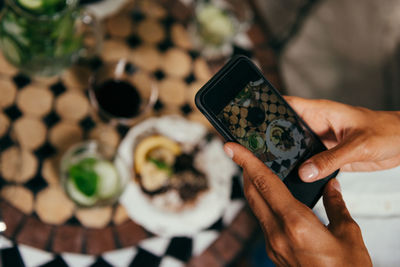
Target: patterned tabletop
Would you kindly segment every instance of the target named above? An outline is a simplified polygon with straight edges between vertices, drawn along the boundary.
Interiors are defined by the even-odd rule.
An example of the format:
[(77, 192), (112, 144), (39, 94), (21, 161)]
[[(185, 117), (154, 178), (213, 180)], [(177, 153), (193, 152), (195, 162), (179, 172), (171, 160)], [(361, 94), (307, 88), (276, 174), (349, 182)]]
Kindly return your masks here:
[[(92, 113), (87, 94), (89, 76), (104, 63), (124, 58), (148, 73), (140, 78), (139, 84), (145, 84), (154, 79), (159, 89), (159, 99), (148, 117), (169, 114), (179, 114), (191, 120), (203, 123), (212, 131), (211, 126), (194, 106), (194, 94), (212, 75), (219, 66), (215, 64), (210, 65), (193, 47), (185, 27), (191, 15), (189, 8), (177, 0), (164, 1), (131, 1), (117, 14), (104, 20), (105, 38), (101, 55), (91, 61), (77, 64), (63, 73), (60, 77), (46, 78), (30, 78), (20, 73), (0, 56), (0, 163), (1, 210), (7, 228), (3, 242), (8, 245), (0, 252), (5, 266), (111, 266), (181, 266), (187, 263), (191, 266), (203, 266), (207, 263), (216, 266), (229, 264), (239, 255), (256, 230), (257, 224), (250, 211), (245, 207), (240, 182), (240, 172), (233, 179), (231, 203), (222, 217), (207, 229), (192, 237), (176, 237), (168, 239), (155, 236), (130, 219), (120, 204), (90, 209), (77, 208), (66, 196), (60, 187), (58, 175), (58, 162), (65, 149), (77, 142), (87, 139), (100, 139), (115, 148), (130, 128), (121, 126), (109, 127), (97, 122)], [(233, 53), (249, 55), (261, 66), (268, 79), (279, 88), (279, 81), (274, 53), (268, 48), (266, 36), (255, 23), (247, 33), (239, 36), (233, 46)], [(17, 136), (23, 151), (20, 157), (10, 136), (11, 132)], [(20, 161), (23, 167), (20, 176), (12, 175)]]

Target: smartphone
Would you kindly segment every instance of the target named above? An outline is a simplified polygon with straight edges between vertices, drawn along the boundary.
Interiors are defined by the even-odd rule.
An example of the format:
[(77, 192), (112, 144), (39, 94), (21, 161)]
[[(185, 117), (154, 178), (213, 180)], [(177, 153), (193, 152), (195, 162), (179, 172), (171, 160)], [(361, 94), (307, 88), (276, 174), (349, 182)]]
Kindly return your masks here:
[(227, 141), (240, 143), (248, 149), (280, 178), (296, 198), (310, 208), (314, 206), (321, 196), (324, 185), (332, 178), (337, 175), (338, 170), (322, 180), (310, 183), (303, 182), (298, 175), (298, 167), (310, 157), (327, 149), (318, 137), (296, 113), (280, 94), (263, 75), (254, 63), (245, 56), (237, 56), (232, 59), (209, 81), (199, 90), (195, 97), (196, 105), (216, 129)]

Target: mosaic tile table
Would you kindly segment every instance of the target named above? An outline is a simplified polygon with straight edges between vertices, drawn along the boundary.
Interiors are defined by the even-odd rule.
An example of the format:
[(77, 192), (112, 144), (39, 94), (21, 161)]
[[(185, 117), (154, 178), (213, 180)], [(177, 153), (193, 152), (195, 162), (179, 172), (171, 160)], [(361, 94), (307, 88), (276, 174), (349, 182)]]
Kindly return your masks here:
[[(58, 181), (57, 166), (60, 156), (69, 145), (88, 138), (99, 138), (113, 146), (117, 146), (127, 131), (126, 127), (109, 128), (97, 123), (92, 115), (87, 96), (88, 78), (102, 63), (125, 58), (150, 74), (138, 78), (138, 84), (145, 86), (151, 77), (155, 79), (160, 91), (159, 98), (150, 116), (158, 116), (166, 114), (178, 114), (210, 126), (194, 106), (194, 95), (218, 67), (209, 65), (192, 46), (185, 26), (191, 14), (181, 1), (159, 1), (143, 1), (139, 3), (140, 9), (133, 9), (133, 4), (129, 2), (120, 12), (104, 21), (105, 39), (101, 55), (90, 62), (79, 64), (64, 72), (60, 77), (48, 78), (30, 78), (20, 73), (0, 56), (0, 154), (2, 164), (0, 170), (1, 201), (0, 208), (8, 229), (0, 242), (5, 245), (1, 251), (3, 266), (129, 266), (223, 266), (232, 262), (243, 250), (257, 229), (257, 223), (244, 203), (240, 183), (240, 172), (234, 178), (230, 205), (223, 216), (210, 227), (191, 237), (176, 237), (169, 239), (155, 236), (130, 219), (121, 204), (88, 210), (79, 209), (63, 194)], [(261, 67), (271, 82), (279, 87), (279, 81), (274, 53), (268, 48), (266, 36), (255, 23), (247, 33), (238, 37), (233, 49), (233, 54), (244, 54), (253, 58)], [(24, 152), (21, 158), (16, 157), (16, 149), (10, 137), (11, 130), (17, 135)], [(9, 171), (20, 160), (23, 164), (22, 174), (16, 178)]]

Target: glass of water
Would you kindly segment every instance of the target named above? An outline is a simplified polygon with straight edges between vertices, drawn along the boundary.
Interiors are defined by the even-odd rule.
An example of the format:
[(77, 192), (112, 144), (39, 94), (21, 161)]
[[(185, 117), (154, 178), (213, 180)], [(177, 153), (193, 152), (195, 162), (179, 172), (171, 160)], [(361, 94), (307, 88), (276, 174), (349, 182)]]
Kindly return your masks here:
[(59, 73), (74, 62), (81, 56), (89, 56), (100, 49), (102, 36), (101, 31), (96, 19), (91, 15), (84, 11), (79, 9), (77, 5), (78, 0), (5, 0), (5, 6), (0, 14), (0, 46), (6, 59), (22, 71), (30, 75), (34, 75), (51, 76)]
[(131, 172), (128, 166), (125, 162), (118, 154), (114, 148), (97, 141), (91, 140), (72, 146), (63, 156), (61, 160), (60, 171), (61, 183), (66, 193), (74, 202), (80, 206), (89, 207), (113, 204), (119, 198), (131, 176)]

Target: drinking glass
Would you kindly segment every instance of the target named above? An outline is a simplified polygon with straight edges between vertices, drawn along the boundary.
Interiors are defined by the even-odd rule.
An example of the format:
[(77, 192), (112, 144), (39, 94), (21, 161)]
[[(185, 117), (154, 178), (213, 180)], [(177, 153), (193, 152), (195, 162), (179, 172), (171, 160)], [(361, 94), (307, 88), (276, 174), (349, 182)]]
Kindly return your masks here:
[(100, 48), (101, 44), (102, 34), (98, 23), (94, 16), (78, 8), (77, 4), (79, 0), (62, 0), (58, 1), (30, 0), (5, 0), (5, 6), (0, 14), (0, 46), (6, 59), (21, 70), (29, 75), (51, 76), (59, 73), (77, 60), (81, 56), (89, 57), (97, 52)]
[(103, 121), (113, 126), (120, 125), (131, 126), (151, 110), (158, 98), (158, 89), (155, 82), (155, 79), (151, 73), (142, 70), (138, 67), (130, 63), (125, 59), (120, 59), (119, 61), (104, 63), (94, 75), (90, 78), (89, 93), (89, 99), (98, 117)]
[(60, 170), (61, 184), (69, 198), (80, 206), (89, 207), (112, 204), (117, 201), (131, 177), (131, 171), (126, 162), (117, 153), (116, 149), (98, 141), (90, 140), (85, 142), (79, 143), (71, 147), (63, 156), (60, 163)]
[(202, 56), (209, 60), (219, 60), (231, 55), (233, 42), (236, 35), (247, 30), (253, 15), (246, 1), (234, 0), (200, 0), (194, 2), (194, 15), (193, 19), (189, 25), (189, 32), (196, 48), (201, 52)]

